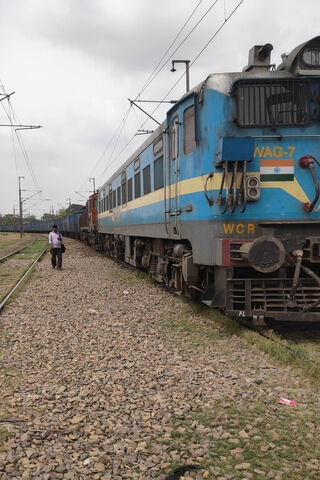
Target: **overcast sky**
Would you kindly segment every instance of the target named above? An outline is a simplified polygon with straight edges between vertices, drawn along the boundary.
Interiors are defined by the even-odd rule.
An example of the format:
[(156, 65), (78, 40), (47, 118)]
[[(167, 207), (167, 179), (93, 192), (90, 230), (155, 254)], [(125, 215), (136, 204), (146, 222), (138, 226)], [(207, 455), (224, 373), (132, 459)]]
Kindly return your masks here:
[[(39, 216), (53, 205), (55, 210), (67, 205), (67, 197), (75, 204), (84, 199), (76, 191), (87, 197), (91, 185), (88, 180), (90, 176), (96, 178), (96, 187), (100, 186), (146, 137), (134, 135), (147, 118), (136, 109), (131, 109), (124, 127), (122, 123), (129, 109), (128, 97), (135, 98), (180, 30), (195, 9), (194, 14), (163, 61), (165, 65), (140, 98), (161, 100), (183, 72), (182, 66), (177, 66), (177, 73), (170, 73), (172, 53), (214, 2), (210, 0), (47, 0), (0, 0), (0, 80), (7, 93), (17, 92), (10, 98), (14, 113), (22, 124), (43, 125), (43, 129), (20, 132), (35, 177), (35, 181), (19, 146), (19, 138), (7, 127), (0, 127), (0, 213), (12, 212), (13, 206), (18, 204), (18, 175), (23, 176), (24, 197), (30, 196), (37, 187), (43, 190), (41, 202), (25, 202), (25, 209)], [(300, 43), (320, 34), (319, 20), (320, 0), (245, 0), (191, 69), (191, 86), (195, 86), (210, 73), (228, 71), (240, 71), (247, 62), (248, 50), (255, 44), (273, 43), (272, 62), (279, 64), (281, 53), (289, 52)], [(175, 59), (194, 59), (240, 0), (219, 0), (174, 55)], [(168, 97), (177, 100), (184, 92), (185, 84), (183, 78)], [(164, 105), (153, 114), (159, 121), (163, 120), (166, 109)], [(0, 107), (0, 123), (6, 125), (9, 121), (4, 109)], [(148, 120), (142, 128), (151, 129), (156, 125)], [(150, 113), (157, 105), (145, 104)], [(7, 100), (0, 103), (8, 110)]]

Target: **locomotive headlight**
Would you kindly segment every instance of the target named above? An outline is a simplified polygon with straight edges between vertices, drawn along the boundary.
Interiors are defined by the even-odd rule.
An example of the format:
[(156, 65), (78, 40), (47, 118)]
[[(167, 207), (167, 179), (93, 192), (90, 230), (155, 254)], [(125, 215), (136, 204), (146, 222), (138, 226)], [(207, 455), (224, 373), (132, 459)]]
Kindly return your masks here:
[(258, 177), (254, 176), (248, 176), (246, 180), (247, 190), (247, 197), (248, 201), (257, 201), (260, 197), (261, 192), (260, 181)]
[(250, 189), (249, 188), (248, 196), (251, 198), (255, 198), (258, 194), (258, 190), (256, 189), (252, 189), (254, 188)]
[(318, 68), (320, 67), (320, 48), (308, 48), (303, 51), (301, 55), (301, 59), (304, 64), (309, 67)]

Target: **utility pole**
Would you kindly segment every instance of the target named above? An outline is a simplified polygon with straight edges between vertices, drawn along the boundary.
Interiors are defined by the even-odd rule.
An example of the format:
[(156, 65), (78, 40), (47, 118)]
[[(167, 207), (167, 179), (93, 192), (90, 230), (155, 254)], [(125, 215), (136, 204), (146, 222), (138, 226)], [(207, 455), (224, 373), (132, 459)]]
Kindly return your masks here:
[(23, 175), (18, 177), (19, 187), (19, 214), (20, 232), (20, 238), (24, 237), (23, 236), (23, 208), (21, 192), (21, 179), (24, 179)]
[(69, 196), (66, 200), (68, 203), (68, 207), (72, 206), (71, 205), (71, 199)]
[(95, 186), (95, 178), (94, 177), (90, 177), (89, 180), (90, 182), (92, 179), (93, 183), (93, 193), (95, 194), (96, 193)]

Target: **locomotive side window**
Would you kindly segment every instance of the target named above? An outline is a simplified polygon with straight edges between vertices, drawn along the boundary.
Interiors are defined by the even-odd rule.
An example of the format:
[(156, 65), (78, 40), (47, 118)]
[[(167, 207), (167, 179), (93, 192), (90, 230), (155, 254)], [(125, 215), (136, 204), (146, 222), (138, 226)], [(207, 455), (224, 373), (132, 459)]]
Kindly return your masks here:
[(125, 204), (127, 201), (127, 190), (126, 175), (126, 171), (123, 171), (121, 175), (121, 197), (122, 199), (121, 204)]
[(122, 204), (123, 204), (127, 202), (127, 183), (125, 182), (123, 183), (122, 184)]
[(115, 189), (112, 193), (113, 199), (113, 208), (117, 207), (116, 206), (116, 191)]
[(268, 127), (306, 125), (310, 123), (310, 90), (307, 82), (299, 80), (280, 80), (269, 81), (256, 81), (238, 82), (235, 87), (236, 109), (236, 117), (238, 125), (244, 127), (259, 127), (263, 126)]
[(108, 198), (109, 210), (112, 210), (112, 199), (113, 197), (112, 190), (111, 190), (108, 195)]
[(153, 152), (154, 156), (156, 156), (161, 153), (162, 153), (163, 147), (163, 137), (159, 137), (161, 138), (155, 142), (153, 146)]
[(121, 204), (121, 191), (119, 186), (117, 189), (117, 205), (120, 206)]
[(177, 115), (173, 120), (171, 130), (171, 156), (172, 160), (174, 160), (178, 157), (179, 153), (179, 119)]
[(184, 110), (183, 118), (184, 132), (184, 152), (186, 155), (194, 151), (196, 147), (195, 130), (195, 106), (193, 105)]
[(130, 178), (127, 183), (127, 194), (128, 202), (132, 201), (133, 197), (132, 186), (132, 178)]
[(161, 156), (154, 161), (154, 190), (156, 190), (161, 188), (164, 186), (163, 177), (163, 156)]
[(151, 192), (151, 182), (150, 169), (150, 165), (149, 165), (143, 169), (143, 194), (145, 195)]
[(141, 195), (141, 187), (140, 176), (140, 172), (138, 172), (134, 177), (134, 182), (135, 198), (139, 198)]

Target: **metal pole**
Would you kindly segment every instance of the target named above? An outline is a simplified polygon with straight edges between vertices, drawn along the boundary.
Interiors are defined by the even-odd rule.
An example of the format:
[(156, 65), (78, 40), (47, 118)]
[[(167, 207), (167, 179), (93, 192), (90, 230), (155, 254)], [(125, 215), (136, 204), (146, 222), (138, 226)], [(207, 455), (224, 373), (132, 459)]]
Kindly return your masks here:
[(21, 179), (25, 177), (19, 175), (18, 179), (19, 185), (19, 213), (20, 231), (20, 238), (24, 237), (23, 236), (23, 207), (21, 193)]
[(190, 61), (186, 61), (186, 90), (188, 93), (190, 89), (189, 74), (189, 67)]
[(176, 63), (184, 63), (186, 66), (186, 91), (187, 93), (190, 89), (190, 74), (189, 70), (190, 64), (190, 60), (172, 60), (172, 67), (171, 72), (175, 72), (176, 71), (175, 66)]
[(96, 193), (95, 186), (95, 178), (94, 177), (90, 177), (89, 180), (90, 182), (92, 179), (93, 183), (93, 193), (95, 194)]

